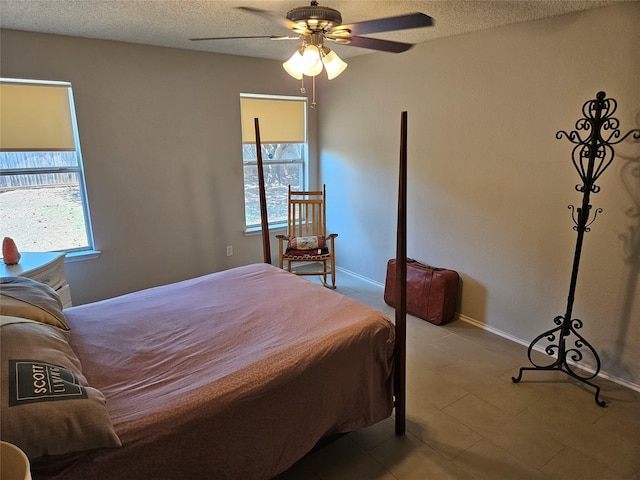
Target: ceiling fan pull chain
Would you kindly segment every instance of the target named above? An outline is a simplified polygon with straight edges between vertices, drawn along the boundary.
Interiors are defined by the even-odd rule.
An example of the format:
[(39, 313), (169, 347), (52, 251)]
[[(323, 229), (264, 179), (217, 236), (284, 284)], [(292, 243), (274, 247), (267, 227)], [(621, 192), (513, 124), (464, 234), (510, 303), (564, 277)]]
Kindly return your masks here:
[(317, 104), (316, 101), (315, 89), (315, 85), (316, 81), (315, 80), (315, 76), (313, 76), (312, 79), (312, 99), (311, 108), (315, 108)]
[(301, 85), (300, 92), (303, 94), (307, 93), (306, 92), (306, 90), (304, 86), (304, 74), (301, 79)]

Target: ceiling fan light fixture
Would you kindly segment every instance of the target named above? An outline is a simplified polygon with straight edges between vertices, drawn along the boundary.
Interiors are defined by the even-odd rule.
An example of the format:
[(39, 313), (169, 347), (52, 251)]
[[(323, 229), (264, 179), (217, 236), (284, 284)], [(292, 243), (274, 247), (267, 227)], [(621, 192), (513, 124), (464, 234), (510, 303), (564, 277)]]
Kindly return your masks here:
[(289, 60), (283, 63), (283, 67), (286, 72), (291, 76), (299, 80), (303, 78), (303, 68), (302, 56), (300, 52), (296, 50)]
[(338, 76), (347, 68), (348, 64), (341, 59), (339, 57), (335, 52), (330, 50), (327, 47), (328, 53), (322, 56), (322, 61), (326, 70), (328, 79), (331, 80)]
[[(306, 93), (304, 86), (304, 76), (310, 76), (312, 80), (313, 96), (311, 107), (315, 107), (315, 77), (325, 69), (329, 80), (336, 78), (349, 66), (328, 48), (324, 46), (325, 40), (338, 44), (394, 53), (401, 53), (411, 48), (413, 44), (361, 36), (369, 34), (433, 26), (433, 19), (427, 15), (418, 12), (343, 25), (341, 13), (337, 10), (318, 5), (318, 0), (311, 0), (309, 7), (294, 8), (287, 13), (286, 18), (281, 18), (277, 13), (253, 7), (237, 7), (237, 8), (275, 22), (297, 34), (301, 42), (300, 46), (287, 61), (282, 64), (285, 71), (294, 78), (302, 81), (301, 93)], [(280, 35), (249, 35), (251, 36), (196, 38), (190, 40), (221, 40), (233, 38), (252, 38), (295, 39), (296, 37)]]
[(302, 74), (309, 76), (315, 76), (322, 72), (323, 67), (323, 63), (321, 59), (321, 55), (319, 47), (315, 45), (308, 45), (304, 50), (301, 58), (302, 68)]

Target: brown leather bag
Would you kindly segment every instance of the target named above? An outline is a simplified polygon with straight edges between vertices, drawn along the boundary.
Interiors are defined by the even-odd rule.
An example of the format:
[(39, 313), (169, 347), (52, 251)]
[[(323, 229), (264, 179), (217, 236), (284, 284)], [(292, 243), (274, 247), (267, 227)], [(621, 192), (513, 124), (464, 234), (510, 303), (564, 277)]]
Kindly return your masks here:
[[(454, 317), (457, 299), (457, 293), (459, 281), (459, 276), (457, 272), (452, 270), (432, 267), (408, 258), (407, 263), (407, 299), (406, 312), (435, 324), (439, 324), (450, 321)], [(395, 308), (396, 259), (392, 259), (388, 261), (384, 294), (384, 300), (390, 306)]]

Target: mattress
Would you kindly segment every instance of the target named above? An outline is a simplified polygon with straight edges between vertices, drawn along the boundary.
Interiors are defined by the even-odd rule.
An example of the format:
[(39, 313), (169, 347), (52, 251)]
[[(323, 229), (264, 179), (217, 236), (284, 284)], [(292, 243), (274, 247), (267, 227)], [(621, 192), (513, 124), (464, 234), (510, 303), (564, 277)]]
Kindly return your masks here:
[(88, 384), (104, 393), (112, 425), (123, 446), (96, 450), (36, 463), (33, 478), (87, 479), (148, 478), (268, 479), (286, 470), (325, 437), (369, 426), (391, 415), (393, 406), (392, 383), (394, 327), (383, 314), (361, 303), (268, 264), (254, 264), (63, 310), (71, 329), (69, 342), (81, 362)]

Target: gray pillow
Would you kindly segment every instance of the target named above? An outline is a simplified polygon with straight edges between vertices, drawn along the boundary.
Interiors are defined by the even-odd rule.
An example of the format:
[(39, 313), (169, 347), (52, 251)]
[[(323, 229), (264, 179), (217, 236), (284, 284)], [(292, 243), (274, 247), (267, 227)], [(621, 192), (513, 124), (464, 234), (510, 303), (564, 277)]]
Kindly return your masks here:
[(0, 277), (0, 314), (19, 317), (46, 323), (66, 330), (70, 329), (62, 310), (62, 302), (56, 291), (46, 284), (24, 277)]
[(68, 343), (69, 332), (39, 322), (13, 317), (1, 316), (0, 321), (0, 374), (1, 382), (0, 409), (0, 431), (1, 439), (14, 444), (23, 450), (31, 460), (46, 455), (57, 455), (98, 448), (119, 447), (121, 443), (114, 430), (106, 407), (106, 399), (100, 391), (89, 386), (82, 372), (80, 362)]

